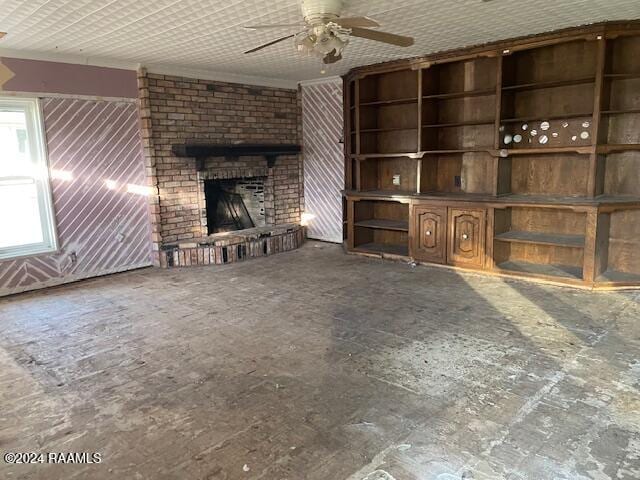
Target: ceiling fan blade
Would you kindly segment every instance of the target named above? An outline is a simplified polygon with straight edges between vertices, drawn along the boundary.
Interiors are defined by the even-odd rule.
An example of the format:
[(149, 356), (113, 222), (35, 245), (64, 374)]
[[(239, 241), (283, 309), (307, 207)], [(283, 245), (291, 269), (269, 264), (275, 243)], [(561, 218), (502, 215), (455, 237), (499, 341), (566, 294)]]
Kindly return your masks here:
[(295, 24), (285, 24), (263, 25), (259, 25), (243, 26), (242, 28), (250, 30), (267, 29), (274, 29), (281, 28), (304, 27), (305, 25), (306, 24), (297, 23)]
[(379, 23), (373, 20), (366, 17), (348, 17), (344, 18), (338, 18), (332, 21), (345, 28), (362, 27), (379, 27), (380, 25)]
[(0, 32), (0, 39), (4, 37), (6, 34), (6, 32)]
[(336, 55), (338, 56), (335, 55), (336, 51), (335, 49), (328, 54), (323, 58), (323, 63), (326, 64), (332, 64), (342, 59), (342, 54)]
[(411, 37), (403, 36), (390, 33), (365, 29), (366, 28), (353, 27), (351, 30), (351, 35), (357, 37), (363, 38), (404, 47), (410, 46), (414, 44), (414, 39)]
[(292, 34), (275, 40), (259, 46), (250, 50), (243, 52), (246, 54), (252, 53), (267, 47), (291, 38), (296, 37), (294, 36), (296, 35)]

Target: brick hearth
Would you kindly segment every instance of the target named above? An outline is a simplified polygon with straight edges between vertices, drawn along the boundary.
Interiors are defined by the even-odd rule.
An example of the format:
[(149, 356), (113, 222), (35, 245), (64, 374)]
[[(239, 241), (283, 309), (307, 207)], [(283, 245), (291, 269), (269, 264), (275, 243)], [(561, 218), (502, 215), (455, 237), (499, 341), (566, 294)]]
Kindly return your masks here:
[(234, 232), (228, 232), (215, 234), (193, 241), (164, 245), (160, 253), (160, 266), (165, 268), (203, 265), (232, 263), (248, 259), (266, 256), (299, 248), (303, 244), (305, 239), (304, 228), (298, 224), (286, 224), (277, 226), (252, 228)]

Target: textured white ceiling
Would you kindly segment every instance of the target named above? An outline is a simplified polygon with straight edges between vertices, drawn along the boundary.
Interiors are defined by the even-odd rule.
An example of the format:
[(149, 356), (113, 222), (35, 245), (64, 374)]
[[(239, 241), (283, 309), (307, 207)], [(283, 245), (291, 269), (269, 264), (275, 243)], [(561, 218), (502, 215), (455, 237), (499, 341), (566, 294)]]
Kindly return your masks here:
[[(319, 59), (297, 55), (291, 40), (249, 55), (243, 55), (242, 51), (293, 32), (287, 29), (264, 31), (242, 30), (241, 25), (297, 22), (301, 19), (299, 2), (295, 0), (243, 0), (0, 0), (0, 30), (9, 33), (0, 43), (0, 55), (45, 58), (102, 65), (134, 66), (140, 64), (149, 66), (152, 71), (216, 72), (284, 80), (291, 82), (321, 77)], [(340, 75), (353, 67), (561, 28), (606, 20), (640, 18), (640, 0), (494, 0), (487, 2), (480, 0), (406, 0), (384, 1), (347, 0), (344, 15), (366, 15), (380, 22), (383, 30), (416, 37), (416, 44), (407, 49), (359, 39), (352, 39), (344, 55), (344, 60), (334, 65), (325, 75)]]

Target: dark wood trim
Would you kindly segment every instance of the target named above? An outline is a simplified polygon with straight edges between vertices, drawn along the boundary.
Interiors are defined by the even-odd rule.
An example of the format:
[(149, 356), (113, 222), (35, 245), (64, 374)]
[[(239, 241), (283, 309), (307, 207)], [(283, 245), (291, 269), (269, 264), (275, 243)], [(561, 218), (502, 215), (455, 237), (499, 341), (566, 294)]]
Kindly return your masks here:
[(501, 124), (500, 120), (502, 107), (502, 95), (503, 59), (503, 54), (497, 57), (496, 79), (494, 119), (494, 152), (492, 152), (493, 156), (493, 182), (492, 193), (497, 196), (499, 193), (499, 182), (500, 156), (494, 154), (500, 150), (500, 130)]
[[(354, 115), (356, 138), (356, 148), (355, 150), (356, 154), (360, 154), (361, 150), (361, 137), (360, 132), (361, 128), (360, 123), (360, 80), (359, 78), (355, 78), (351, 80), (354, 82), (354, 97), (353, 101), (355, 106), (355, 111)], [(359, 177), (357, 177), (357, 183), (359, 183)]]
[[(606, 41), (602, 36), (598, 41), (595, 84), (594, 89), (594, 98), (592, 124), (592, 134), (593, 144), (596, 145), (600, 138), (600, 122), (602, 106), (603, 84), (606, 62)], [(589, 196), (594, 197), (599, 193), (597, 185), (603, 182), (598, 179), (598, 175), (604, 175), (603, 169), (598, 169), (598, 155), (595, 148), (590, 154), (589, 165), (588, 187), (587, 187)]]
[(172, 145), (172, 152), (175, 156), (182, 157), (191, 157), (196, 159), (196, 167), (198, 171), (204, 171), (205, 158), (216, 157), (236, 158), (243, 156), (263, 156), (267, 161), (269, 168), (274, 167), (277, 156), (296, 155), (301, 152), (301, 146), (294, 144), (213, 144), (186, 143)]
[(606, 212), (632, 208), (640, 209), (640, 198), (617, 201), (612, 201), (605, 198), (577, 198), (565, 197), (554, 202), (544, 200), (545, 197), (532, 197), (528, 199), (524, 196), (505, 195), (496, 197), (488, 195), (459, 195), (455, 196), (437, 195), (426, 193), (413, 193), (364, 191), (343, 191), (344, 196), (351, 199), (390, 200), (398, 201), (435, 202), (449, 203), (459, 205), (480, 204), (497, 208), (504, 208), (510, 206), (532, 206), (542, 208), (570, 209), (574, 211), (586, 212), (597, 207)]

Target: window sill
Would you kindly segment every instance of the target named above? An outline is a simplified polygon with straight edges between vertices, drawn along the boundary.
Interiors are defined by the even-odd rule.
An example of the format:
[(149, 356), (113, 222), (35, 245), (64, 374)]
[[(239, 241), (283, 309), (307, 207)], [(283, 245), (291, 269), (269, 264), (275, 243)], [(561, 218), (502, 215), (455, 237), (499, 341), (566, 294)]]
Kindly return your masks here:
[(63, 252), (57, 247), (44, 247), (42, 248), (35, 249), (30, 250), (16, 251), (13, 253), (9, 252), (5, 253), (0, 253), (0, 262), (43, 256), (47, 255), (55, 255)]

